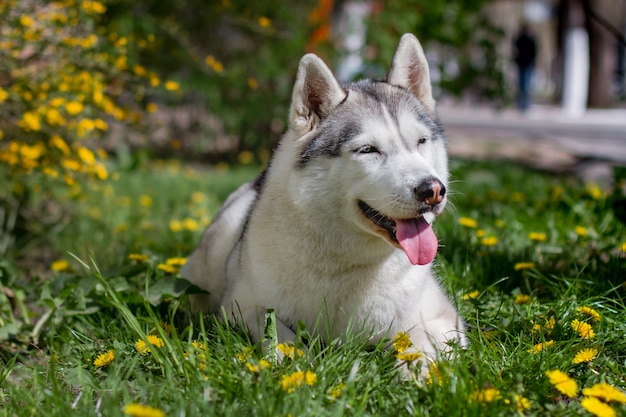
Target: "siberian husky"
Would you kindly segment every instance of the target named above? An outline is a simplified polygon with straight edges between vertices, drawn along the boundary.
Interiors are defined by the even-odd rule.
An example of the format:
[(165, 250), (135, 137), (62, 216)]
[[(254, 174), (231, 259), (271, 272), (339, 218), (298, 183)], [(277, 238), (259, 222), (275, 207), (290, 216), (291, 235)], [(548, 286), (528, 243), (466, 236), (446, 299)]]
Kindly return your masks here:
[(282, 139), (268, 167), (256, 180), (242, 186), (227, 199), (182, 270), (183, 277), (209, 293), (192, 299), (193, 306), (218, 313), (225, 310), (228, 316), (244, 322), (255, 341), (263, 341), (265, 311), (275, 309), (279, 341), (292, 339), (299, 320), (310, 329), (317, 328), (321, 337), (342, 337), (350, 325), (371, 331), (372, 340), (392, 337), (400, 331), (408, 333), (414, 348), (431, 358), (446, 347), (450, 339), (465, 345), (462, 321), (439, 285), (431, 267), (439, 245), (430, 223), (442, 212), (447, 201), (448, 170), (445, 133), (437, 116), (431, 89), (429, 69), (422, 47), (415, 36), (407, 34), (402, 37), (385, 81), (364, 80), (346, 85), (339, 83), (321, 59), (312, 54), (305, 55), (300, 62), (292, 95), (288, 130)]

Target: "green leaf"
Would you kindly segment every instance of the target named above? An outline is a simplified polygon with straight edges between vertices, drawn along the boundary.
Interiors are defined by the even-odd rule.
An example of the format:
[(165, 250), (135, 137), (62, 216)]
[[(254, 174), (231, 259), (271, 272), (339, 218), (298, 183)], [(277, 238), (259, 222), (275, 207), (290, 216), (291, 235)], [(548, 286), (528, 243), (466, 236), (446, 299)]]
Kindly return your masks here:
[(274, 309), (268, 309), (265, 314), (264, 339), (264, 345), (267, 349), (267, 353), (269, 357), (272, 361), (276, 361), (277, 359), (276, 349), (275, 349), (278, 344), (278, 340), (276, 322), (276, 318)]
[(177, 298), (181, 296), (190, 286), (189, 282), (183, 279), (172, 277), (165, 277), (149, 287), (144, 295), (144, 297), (151, 305), (156, 306), (165, 298), (172, 297)]

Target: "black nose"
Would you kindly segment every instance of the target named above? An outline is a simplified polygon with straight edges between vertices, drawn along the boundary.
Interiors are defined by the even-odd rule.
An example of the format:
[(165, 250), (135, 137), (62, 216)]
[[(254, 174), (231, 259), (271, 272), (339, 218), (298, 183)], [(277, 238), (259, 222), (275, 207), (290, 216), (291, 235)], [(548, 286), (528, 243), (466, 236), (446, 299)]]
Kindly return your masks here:
[(441, 203), (446, 192), (445, 186), (438, 179), (434, 177), (429, 177), (417, 186), (414, 190), (416, 197), (417, 195), (418, 200), (432, 206)]

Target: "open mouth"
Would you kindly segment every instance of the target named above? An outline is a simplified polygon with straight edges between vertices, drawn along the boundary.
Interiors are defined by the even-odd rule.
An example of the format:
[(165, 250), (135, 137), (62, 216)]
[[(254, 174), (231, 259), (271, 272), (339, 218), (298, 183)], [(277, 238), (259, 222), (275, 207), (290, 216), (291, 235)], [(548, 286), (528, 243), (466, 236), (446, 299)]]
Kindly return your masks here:
[(414, 218), (406, 219), (394, 219), (384, 215), (364, 202), (359, 199), (358, 206), (363, 213), (373, 224), (386, 231), (392, 244), (397, 244), (406, 254), (413, 265), (424, 265), (431, 262), (434, 258), (437, 252), (438, 246), (438, 242), (430, 224), (433, 220), (435, 216), (432, 212), (423, 213), (423, 215)]
[(391, 218), (384, 215), (379, 212), (364, 202), (359, 199), (358, 205), (364, 215), (376, 225), (384, 229), (388, 232), (390, 238), (393, 242), (398, 243), (396, 235), (396, 221)]

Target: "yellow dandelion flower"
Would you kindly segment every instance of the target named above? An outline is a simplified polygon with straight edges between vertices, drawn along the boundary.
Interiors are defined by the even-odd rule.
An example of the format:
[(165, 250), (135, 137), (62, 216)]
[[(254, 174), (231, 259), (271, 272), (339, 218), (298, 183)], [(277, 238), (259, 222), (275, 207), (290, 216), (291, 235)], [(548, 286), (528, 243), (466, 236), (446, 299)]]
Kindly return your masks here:
[(94, 165), (96, 161), (94, 153), (89, 149), (85, 147), (79, 147), (77, 151), (79, 157), (85, 164), (90, 166)]
[(148, 103), (146, 106), (146, 111), (150, 113), (153, 113), (157, 111), (158, 110), (158, 106), (154, 103)]
[(211, 55), (210, 55), (205, 58), (205, 62), (214, 72), (218, 73), (218, 74), (223, 72), (223, 64), (213, 56)]
[[(206, 345), (202, 342), (198, 341), (194, 341), (193, 340), (192, 345), (195, 349), (202, 350), (206, 350)], [(164, 327), (163, 324), (162, 322), (162, 327)], [(168, 332), (169, 334), (169, 330), (168, 329)], [(168, 327), (169, 328), (169, 324)]]
[(241, 361), (247, 361), (252, 357), (253, 353), (253, 349), (251, 347), (245, 346), (243, 352), (235, 355), (236, 358)]
[(151, 196), (147, 195), (144, 194), (139, 197), (139, 202), (140, 206), (145, 207), (147, 208), (152, 206), (153, 204), (153, 200)]
[(621, 244), (619, 249), (620, 249), (621, 252), (626, 253), (626, 242), (625, 242)]
[(499, 390), (495, 388), (490, 387), (483, 390), (477, 391), (470, 396), (470, 400), (475, 401), (486, 403), (490, 403), (494, 401), (498, 400), (502, 398)]
[(257, 21), (258, 25), (264, 28), (268, 28), (271, 27), (271, 20), (264, 16), (260, 16)]
[(428, 366), (428, 371), (426, 383), (429, 385), (433, 383), (433, 379), (437, 381), (439, 385), (443, 385), (443, 377), (442, 368), (438, 362), (431, 362)]
[(256, 364), (254, 364), (248, 361), (245, 365), (250, 372), (258, 374), (259, 373), (263, 370), (268, 369), (271, 367), (271, 363), (266, 360), (262, 359)]
[(280, 343), (275, 347), (287, 357), (292, 360), (296, 357), (300, 357), (304, 355), (304, 352), (300, 349), (296, 349), (295, 346), (290, 345), (285, 343)]
[(306, 384), (307, 385), (311, 386), (315, 384), (317, 381), (317, 376), (314, 372), (310, 371), (306, 371), (304, 377), (304, 381)]
[(515, 264), (514, 265), (514, 270), (517, 271), (529, 269), (535, 269), (535, 263), (531, 262), (519, 262)]
[(393, 346), (396, 351), (396, 352), (401, 353), (405, 351), (413, 344), (410, 340), (409, 335), (405, 332), (401, 331), (396, 334), (393, 339)]
[(609, 405), (593, 397), (587, 397), (582, 399), (580, 403), (582, 407), (592, 414), (598, 417), (616, 417), (616, 411)]
[(595, 200), (599, 200), (602, 199), (604, 194), (602, 190), (597, 184), (593, 183), (590, 183), (586, 185), (586, 190), (589, 195)]
[(477, 221), (471, 218), (465, 217), (461, 217), (458, 222), (461, 225), (468, 228), (476, 228), (477, 226)]
[(588, 349), (583, 349), (578, 352), (577, 352), (572, 361), (573, 364), (577, 364), (590, 362), (596, 358), (598, 354), (598, 350), (594, 348), (586, 348)]
[(69, 155), (70, 153), (70, 149), (66, 143), (61, 137), (57, 135), (53, 135), (50, 140), (49, 142), (50, 146), (54, 147), (58, 149), (65, 155)]
[(239, 153), (238, 158), (239, 162), (243, 165), (246, 165), (251, 163), (254, 159), (254, 155), (252, 152), (248, 151), (243, 151)]
[(33, 18), (27, 15), (21, 15), (19, 19), (20, 24), (25, 27), (31, 27), (35, 22)]
[(586, 236), (588, 233), (588, 229), (582, 226), (575, 226), (574, 231), (578, 236)]
[(88, 133), (94, 130), (95, 128), (95, 123), (93, 120), (89, 119), (82, 118), (78, 123), (77, 127), (76, 128), (77, 134), (81, 137), (85, 136)]
[(174, 266), (166, 264), (167, 263), (161, 263), (157, 265), (157, 267), (158, 269), (170, 274), (175, 274), (178, 272), (178, 268)]
[(78, 161), (71, 159), (62, 159), (61, 162), (61, 166), (66, 169), (72, 171), (79, 171), (81, 167), (80, 163)]
[(184, 228), (183, 224), (181, 221), (174, 219), (169, 222), (169, 229), (173, 232), (179, 232), (183, 230)]
[(108, 178), (109, 174), (107, 170), (105, 165), (99, 163), (94, 167), (94, 171), (96, 176), (99, 180), (105, 180)]
[(169, 91), (178, 91), (180, 87), (179, 83), (174, 81), (166, 81), (164, 85), (165, 89)]
[(82, 112), (84, 108), (83, 104), (77, 101), (72, 101), (65, 104), (65, 109), (68, 114), (72, 116), (74, 116)]
[(614, 387), (607, 383), (603, 383), (596, 384), (591, 387), (583, 389), (583, 395), (590, 397), (593, 397), (601, 399), (607, 402), (618, 402), (622, 404), (626, 404), (626, 394), (620, 390)]
[(547, 236), (545, 233), (537, 232), (530, 232), (528, 236), (531, 241), (542, 242), (547, 240)]
[(306, 384), (310, 386), (314, 385), (317, 381), (317, 376), (314, 372), (306, 370), (308, 371), (298, 371), (288, 375), (283, 375), (281, 379), (281, 388), (285, 391), (289, 393), (293, 392), (297, 388), (302, 386)]
[(124, 413), (129, 415), (133, 417), (165, 417), (166, 413), (157, 408), (145, 405), (135, 403), (131, 403), (124, 407)]
[(515, 394), (514, 399), (516, 406), (519, 411), (523, 411), (528, 410), (531, 406), (529, 399), (520, 395), (516, 395)]
[(65, 272), (70, 270), (71, 268), (69, 262), (66, 260), (56, 260), (50, 265), (50, 269), (56, 272)]
[(57, 125), (62, 126), (66, 124), (66, 123), (65, 119), (61, 116), (61, 113), (55, 108), (51, 107), (46, 110), (46, 111), (45, 115), (47, 123), (52, 126)]
[(114, 350), (108, 350), (108, 351), (98, 356), (93, 362), (94, 366), (100, 368), (98, 367), (103, 367), (107, 366), (113, 362), (115, 358), (115, 354)]
[(412, 362), (422, 357), (423, 355), (419, 352), (404, 352), (396, 354), (396, 358), (401, 361), (408, 362)]
[(497, 244), (498, 242), (498, 238), (494, 236), (488, 236), (490, 237), (486, 237), (481, 240), (481, 243), (486, 246), (493, 246)]
[(592, 339), (596, 336), (591, 325), (585, 322), (582, 322), (576, 319), (571, 322), (571, 326), (573, 330), (577, 332), (581, 338), (586, 339)]
[(526, 294), (518, 294), (515, 299), (515, 303), (518, 304), (530, 304), (531, 300), (531, 296)]
[(179, 267), (185, 265), (187, 258), (183, 257), (175, 257), (173, 258), (169, 258), (166, 260), (166, 264), (169, 265), (173, 266), (177, 266)]
[(97, 1), (83, 1), (81, 4), (82, 8), (88, 13), (93, 14), (103, 14), (106, 10), (106, 6), (105, 6), (101, 3)]
[(25, 144), (21, 146), (19, 152), (23, 158), (23, 159), (35, 161), (39, 159), (46, 151), (45, 146), (39, 142), (31, 146)]
[(336, 399), (340, 397), (343, 393), (345, 390), (347, 386), (346, 384), (342, 382), (330, 390), (329, 395), (332, 399)]
[(548, 331), (554, 330), (553, 329), (556, 323), (556, 321), (554, 317), (550, 317), (552, 318), (546, 320), (545, 325), (545, 329)]
[(462, 297), (463, 300), (475, 299), (479, 296), (480, 292), (477, 290), (464, 294)]
[(253, 90), (257, 90), (259, 85), (258, 86), (258, 82), (255, 78), (249, 77), (247, 80), (248, 87)]
[(528, 353), (538, 354), (547, 348), (553, 345), (554, 345), (555, 341), (553, 340), (547, 340), (549, 341), (542, 342), (534, 345), (531, 349), (527, 350)]
[(147, 70), (143, 66), (139, 65), (135, 65), (132, 69), (135, 74), (139, 76), (144, 76), (147, 74)]
[(151, 72), (149, 75), (148, 75), (151, 86), (156, 87), (159, 85), (161, 81), (157, 75), (157, 74)]
[(130, 261), (144, 262), (148, 260), (149, 259), (148, 255), (144, 255), (140, 253), (132, 253), (128, 255), (128, 259), (132, 260)]
[(201, 227), (197, 220), (190, 218), (185, 218), (182, 223), (184, 229), (192, 232), (197, 230)]
[(61, 97), (57, 97), (50, 100), (50, 106), (56, 107), (60, 107), (66, 103), (66, 102), (65, 98)]
[(0, 87), (0, 103), (6, 101), (9, 96), (9, 93), (5, 90)]
[(147, 343), (142, 338), (135, 343), (135, 347), (138, 352), (143, 354), (151, 351), (151, 346), (159, 348), (164, 346), (164, 341), (159, 337), (155, 335), (147, 335)]
[(548, 376), (550, 383), (560, 392), (570, 398), (574, 398), (578, 392), (578, 386), (575, 380), (571, 378), (565, 373), (557, 369), (558, 370), (547, 371), (545, 376)]
[(17, 123), (26, 130), (38, 131), (41, 130), (41, 120), (39, 115), (33, 112), (26, 112), (22, 115), (22, 119)]
[(594, 322), (598, 322), (602, 320), (602, 317), (597, 311), (590, 307), (584, 306), (577, 308), (577, 311), (586, 315), (592, 318)]
[(47, 167), (43, 169), (43, 173), (53, 178), (58, 178), (59, 174), (58, 171), (55, 170), (49, 167)]

